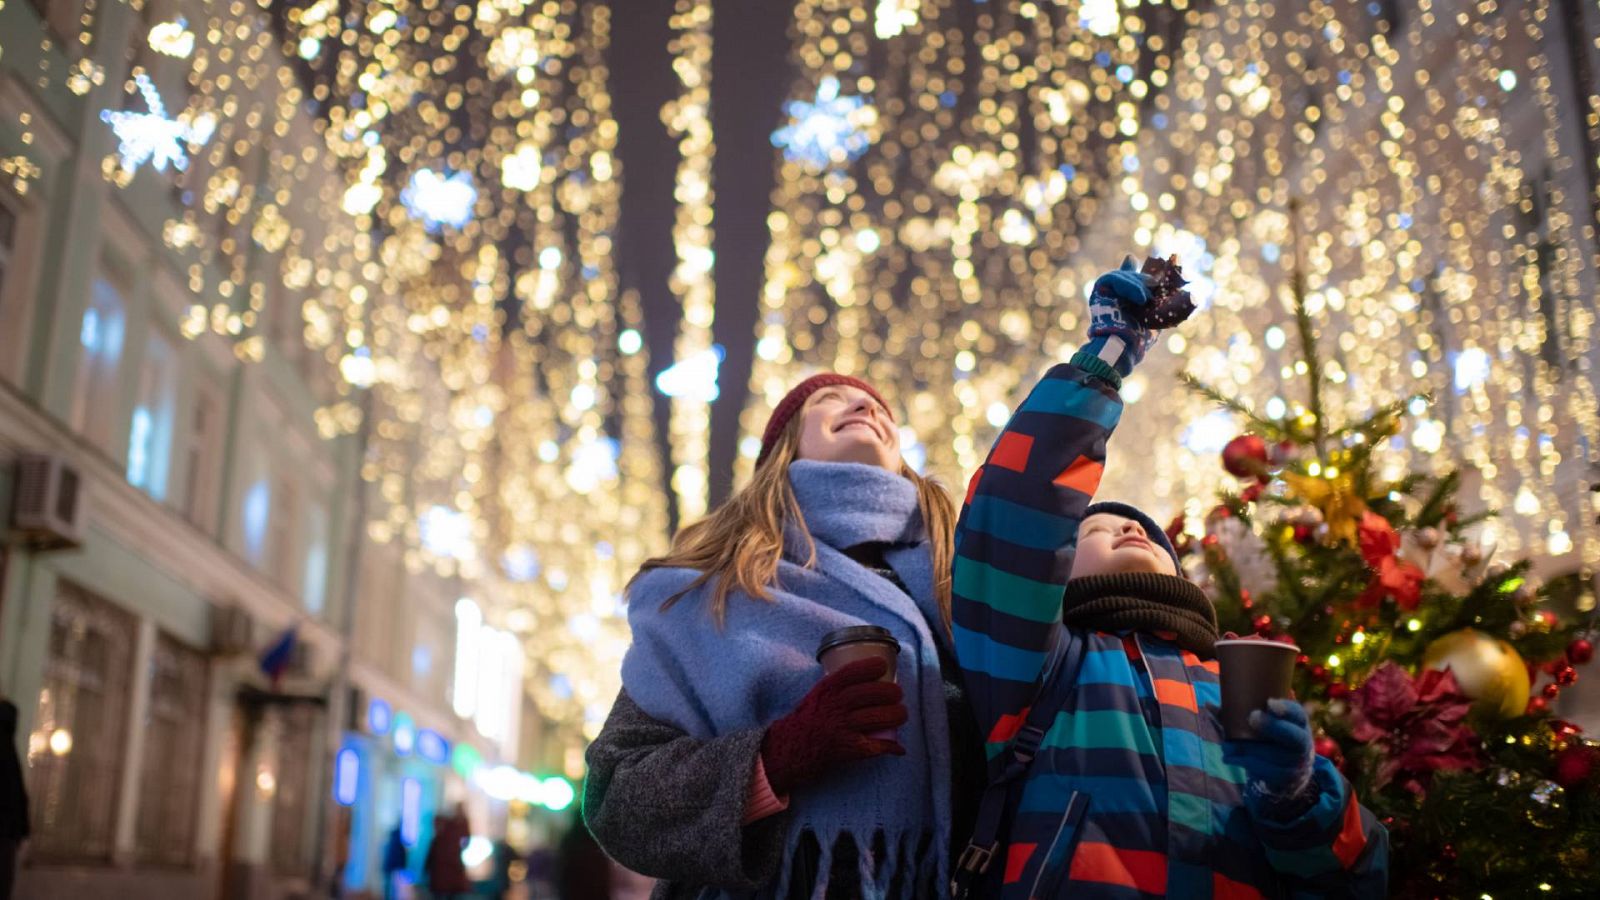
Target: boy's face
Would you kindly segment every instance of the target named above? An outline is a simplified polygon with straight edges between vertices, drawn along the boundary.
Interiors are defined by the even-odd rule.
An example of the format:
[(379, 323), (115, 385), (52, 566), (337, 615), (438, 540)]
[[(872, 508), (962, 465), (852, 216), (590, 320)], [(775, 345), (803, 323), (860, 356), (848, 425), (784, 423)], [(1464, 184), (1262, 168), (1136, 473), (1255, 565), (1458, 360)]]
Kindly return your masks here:
[(1109, 513), (1099, 513), (1086, 518), (1079, 527), (1071, 578), (1096, 575), (1143, 572), (1176, 576), (1176, 569), (1172, 559), (1160, 545), (1149, 539), (1143, 527), (1135, 520)]

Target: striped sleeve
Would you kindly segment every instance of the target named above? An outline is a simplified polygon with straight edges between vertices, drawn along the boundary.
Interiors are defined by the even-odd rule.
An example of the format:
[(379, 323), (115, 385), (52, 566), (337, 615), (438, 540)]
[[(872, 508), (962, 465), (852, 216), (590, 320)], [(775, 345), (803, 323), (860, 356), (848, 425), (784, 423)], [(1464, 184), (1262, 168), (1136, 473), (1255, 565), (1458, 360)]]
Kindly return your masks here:
[(1120, 417), (1123, 405), (1116, 391), (1121, 378), (1099, 358), (1080, 352), (1070, 363), (1053, 366), (1014, 413), (970, 484), (957, 528), (953, 578), (953, 632), (957, 655), (991, 759), (1000, 752), (1024, 722), (1048, 653), (1060, 629), (1062, 589), (1068, 577), (1078, 525), (1098, 486), (1105, 462), (1106, 444)]
[(1291, 883), (1318, 891), (1317, 896), (1386, 896), (1388, 845), (1386, 827), (1360, 803), (1350, 785), (1329, 760), (1320, 756), (1315, 759), (1314, 780), (1321, 789), (1318, 800), (1310, 809), (1286, 822), (1277, 822), (1252, 810), (1255, 831), (1263, 844), (1270, 864)]

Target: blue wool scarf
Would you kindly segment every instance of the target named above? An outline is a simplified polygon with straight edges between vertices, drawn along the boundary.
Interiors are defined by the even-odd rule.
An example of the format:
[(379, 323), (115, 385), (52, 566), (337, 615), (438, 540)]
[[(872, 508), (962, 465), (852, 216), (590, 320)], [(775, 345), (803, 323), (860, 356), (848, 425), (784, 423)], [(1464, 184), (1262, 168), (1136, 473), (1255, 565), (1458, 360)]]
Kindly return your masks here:
[[(711, 585), (702, 586), (663, 612), (662, 602), (687, 586), (699, 573), (683, 569), (656, 569), (643, 574), (632, 586), (628, 605), (633, 641), (623, 663), (624, 688), (645, 713), (703, 739), (766, 725), (791, 711), (824, 674), (814, 652), (826, 632), (863, 623), (887, 628), (901, 644), (897, 675), (905, 694), (910, 720), (897, 731), (906, 754), (850, 763), (795, 791), (790, 800), (786, 846), (779, 880), (756, 894), (761, 897), (786, 897), (793, 856), (805, 831), (813, 832), (821, 849), (815, 898), (825, 893), (835, 842), (846, 836), (859, 851), (863, 897), (886, 897), (895, 872), (905, 869), (900, 895), (909, 896), (929, 872), (942, 895), (947, 881), (950, 745), (938, 649), (944, 630), (934, 595), (934, 579), (915, 486), (909, 480), (876, 466), (799, 460), (791, 464), (788, 475), (805, 523), (786, 523), (786, 548), (768, 604), (736, 591), (730, 594), (725, 626), (719, 630), (708, 612)], [(840, 552), (868, 542), (891, 544), (885, 557), (910, 594)], [(816, 566), (806, 568), (808, 532), (816, 548)], [(873, 835), (882, 831), (885, 856), (875, 857)]]

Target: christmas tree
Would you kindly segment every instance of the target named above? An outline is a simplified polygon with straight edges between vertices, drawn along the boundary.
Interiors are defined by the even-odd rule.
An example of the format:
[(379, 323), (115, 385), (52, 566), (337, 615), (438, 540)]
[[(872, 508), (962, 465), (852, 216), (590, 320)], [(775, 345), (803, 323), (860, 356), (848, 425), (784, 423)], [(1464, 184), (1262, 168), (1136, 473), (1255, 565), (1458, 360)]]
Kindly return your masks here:
[(1168, 529), (1190, 573), (1212, 595), (1223, 630), (1294, 642), (1301, 649), (1294, 691), (1314, 714), (1318, 752), (1338, 764), (1390, 831), (1393, 897), (1590, 897), (1600, 859), (1600, 744), (1550, 712), (1550, 704), (1594, 655), (1592, 584), (1577, 575), (1538, 585), (1527, 562), (1498, 562), (1480, 534), (1490, 511), (1467, 512), (1458, 503), (1460, 473), (1382, 478), (1374, 461), (1409, 409), (1429, 398), (1411, 397), (1344, 424), (1331, 422), (1324, 408), (1315, 328), (1295, 278), (1295, 322), (1306, 375), (1304, 412), (1279, 419), (1260, 416), (1249, 404), (1185, 375), (1189, 385), (1244, 420), (1248, 429), (1224, 449), (1223, 467), (1240, 480), (1240, 490), (1223, 493), (1201, 528), (1186, 528), (1182, 516)]

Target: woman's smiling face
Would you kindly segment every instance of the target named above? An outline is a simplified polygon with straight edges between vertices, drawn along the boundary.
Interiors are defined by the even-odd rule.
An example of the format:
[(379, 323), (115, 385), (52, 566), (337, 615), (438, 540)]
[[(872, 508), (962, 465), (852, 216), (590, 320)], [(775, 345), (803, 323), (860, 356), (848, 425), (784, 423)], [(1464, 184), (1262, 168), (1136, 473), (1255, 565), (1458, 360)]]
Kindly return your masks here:
[(818, 390), (809, 397), (802, 409), (798, 453), (799, 458), (819, 461), (860, 463), (877, 466), (897, 473), (900, 469), (899, 434), (887, 410), (868, 392), (850, 385), (835, 385)]
[(1079, 528), (1074, 559), (1070, 577), (1137, 572), (1176, 575), (1176, 568), (1169, 554), (1147, 535), (1143, 527), (1137, 521), (1110, 513), (1098, 513), (1084, 519)]

